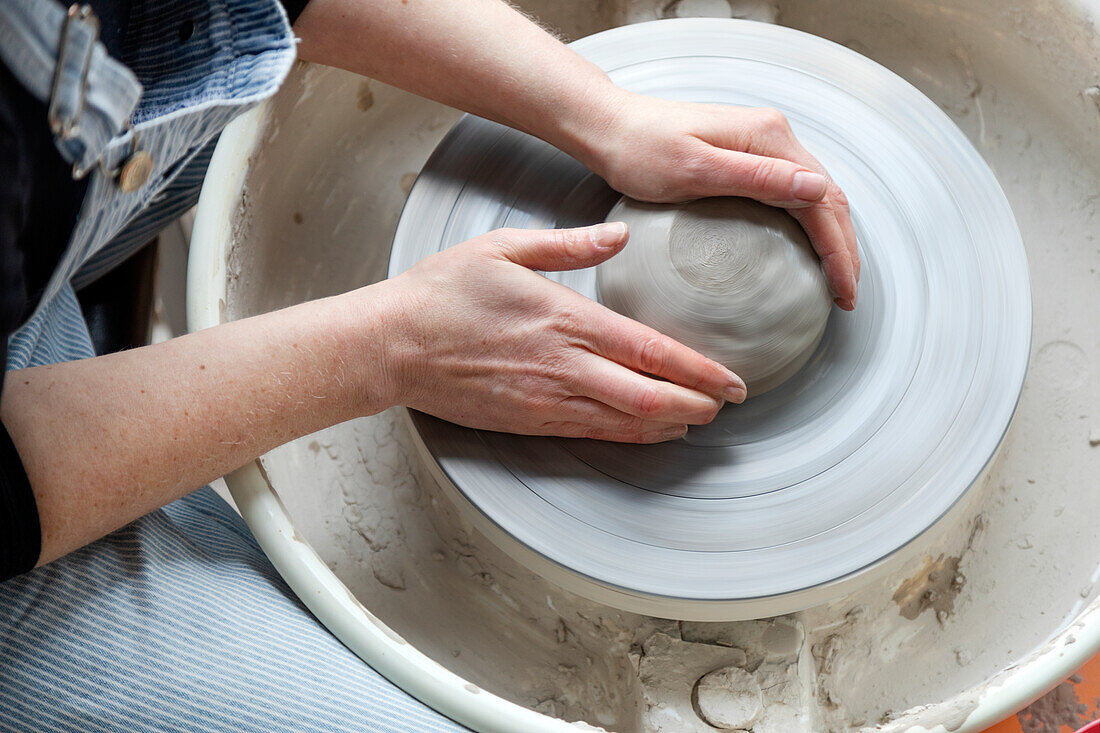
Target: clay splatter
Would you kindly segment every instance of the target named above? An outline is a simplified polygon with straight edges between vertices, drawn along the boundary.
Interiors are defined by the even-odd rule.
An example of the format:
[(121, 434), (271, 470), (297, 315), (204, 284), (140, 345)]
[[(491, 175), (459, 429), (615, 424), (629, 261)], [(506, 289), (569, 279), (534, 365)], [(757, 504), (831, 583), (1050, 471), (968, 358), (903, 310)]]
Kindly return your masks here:
[(942, 554), (935, 560), (928, 556), (923, 566), (916, 574), (902, 583), (894, 594), (893, 599), (899, 607), (899, 613), (907, 619), (914, 620), (927, 609), (932, 609), (941, 624), (953, 613), (955, 600), (965, 584), (965, 578), (958, 570), (960, 558)]
[(1099, 113), (1100, 111), (1100, 86), (1095, 85), (1086, 88), (1082, 93), (1086, 99), (1091, 99), (1096, 106)]
[(358, 86), (356, 95), (357, 105), (360, 110), (365, 112), (373, 106), (374, 100), (373, 94), (367, 81), (362, 81)]

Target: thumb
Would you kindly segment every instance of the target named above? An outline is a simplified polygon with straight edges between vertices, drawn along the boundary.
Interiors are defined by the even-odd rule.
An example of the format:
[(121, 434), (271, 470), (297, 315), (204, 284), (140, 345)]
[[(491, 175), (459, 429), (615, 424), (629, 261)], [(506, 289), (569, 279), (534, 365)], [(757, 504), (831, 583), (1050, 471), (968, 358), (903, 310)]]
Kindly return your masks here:
[(533, 269), (547, 271), (575, 270), (597, 265), (620, 251), (626, 243), (628, 236), (627, 226), (622, 221), (578, 228), (538, 230), (502, 229), (491, 234), (494, 247), (500, 255), (514, 263)]

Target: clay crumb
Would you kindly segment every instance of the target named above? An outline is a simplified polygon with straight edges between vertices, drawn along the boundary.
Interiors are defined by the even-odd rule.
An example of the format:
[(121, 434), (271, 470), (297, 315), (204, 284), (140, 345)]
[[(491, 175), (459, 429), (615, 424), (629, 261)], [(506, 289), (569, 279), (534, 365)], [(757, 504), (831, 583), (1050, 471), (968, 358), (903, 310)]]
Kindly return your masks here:
[(384, 586), (396, 591), (405, 591), (406, 585), (403, 571), (399, 564), (384, 561), (377, 557), (372, 565), (373, 575), (378, 582)]
[(967, 541), (966, 550), (969, 551), (974, 550), (982, 540), (989, 525), (989, 521), (988, 516), (984, 513), (980, 513), (974, 518), (970, 536)]
[(357, 105), (360, 110), (365, 112), (373, 106), (374, 101), (372, 91), (368, 82), (364, 80), (359, 84), (356, 97)]
[(547, 716), (559, 718), (564, 715), (564, 707), (558, 701), (552, 698), (542, 700), (538, 700), (532, 707), (535, 711)]
[(413, 172), (410, 172), (403, 175), (400, 180), (399, 185), (403, 193), (407, 196), (409, 193), (417, 177), (417, 173)]
[(1089, 437), (1089, 445), (1092, 447), (1100, 446), (1100, 428), (1095, 428), (1090, 431)]
[(1100, 85), (1093, 85), (1083, 90), (1082, 94), (1087, 99), (1091, 99), (1097, 108), (1098, 112), (1100, 112)]
[(303, 220), (303, 215), (297, 211), (293, 213), (293, 220), (295, 224), (302, 224)]

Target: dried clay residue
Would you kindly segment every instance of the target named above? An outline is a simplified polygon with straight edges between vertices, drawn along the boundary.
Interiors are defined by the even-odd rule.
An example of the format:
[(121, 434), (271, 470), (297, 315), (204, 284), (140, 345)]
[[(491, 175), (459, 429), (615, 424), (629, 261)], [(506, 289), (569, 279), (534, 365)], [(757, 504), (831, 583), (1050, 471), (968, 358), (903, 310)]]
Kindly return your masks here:
[(648, 733), (706, 733), (711, 730), (751, 730), (755, 733), (791, 733), (816, 729), (808, 718), (812, 690), (812, 662), (808, 654), (803, 626), (789, 616), (764, 620), (722, 623), (666, 622), (631, 652), (642, 694), (642, 729)]
[(370, 109), (374, 103), (374, 98), (368, 81), (361, 81), (357, 89), (356, 99), (358, 108), (364, 112)]
[(941, 627), (954, 611), (955, 601), (966, 584), (966, 577), (958, 570), (962, 557), (973, 549), (988, 527), (988, 518), (982, 513), (975, 518), (964, 551), (955, 557), (941, 553), (934, 561), (929, 555), (919, 570), (900, 584), (892, 597), (897, 605), (901, 616), (913, 621), (926, 610), (931, 609)]
[(897, 603), (901, 616), (914, 621), (924, 610), (932, 609), (941, 625), (953, 612), (955, 600), (965, 584), (965, 578), (958, 570), (960, 558), (941, 554), (934, 561), (931, 556), (927, 557), (921, 569), (913, 576), (902, 582), (893, 596), (893, 600)]

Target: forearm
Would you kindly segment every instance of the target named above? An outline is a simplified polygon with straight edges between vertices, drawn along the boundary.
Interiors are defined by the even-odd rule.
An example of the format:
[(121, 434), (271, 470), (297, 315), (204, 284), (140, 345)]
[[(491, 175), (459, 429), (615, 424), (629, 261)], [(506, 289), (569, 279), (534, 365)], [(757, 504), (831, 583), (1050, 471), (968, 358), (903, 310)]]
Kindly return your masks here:
[(294, 26), (301, 39), (300, 58), (344, 68), (536, 135), (584, 161), (593, 154), (593, 128), (600, 128), (615, 111), (616, 89), (598, 67), (581, 57), (522, 14), (498, 0), (312, 0)]
[(59, 557), (175, 499), (291, 439), (357, 416), (380, 411), (389, 405), (388, 380), (381, 354), (386, 317), (373, 298), (343, 296), (322, 300), (187, 335), (162, 344), (76, 362), (12, 371), (6, 375), (0, 414), (18, 450), (36, 497), (43, 537), (40, 564)]

